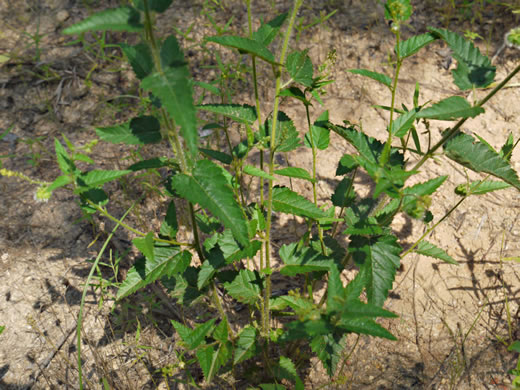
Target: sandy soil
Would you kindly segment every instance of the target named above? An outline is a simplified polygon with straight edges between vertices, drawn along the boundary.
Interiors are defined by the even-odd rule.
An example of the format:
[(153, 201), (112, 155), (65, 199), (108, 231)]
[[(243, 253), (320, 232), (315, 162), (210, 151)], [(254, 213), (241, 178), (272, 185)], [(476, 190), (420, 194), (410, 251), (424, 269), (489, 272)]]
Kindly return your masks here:
[[(500, 259), (520, 254), (520, 194), (514, 190), (467, 199), (428, 239), (444, 249), (461, 264), (452, 266), (413, 254), (405, 258), (386, 308), (401, 316), (385, 324), (400, 341), (394, 342), (362, 337), (335, 382), (330, 382), (318, 361), (313, 359), (305, 371), (306, 389), (508, 389), (512, 378), (505, 373), (514, 366), (516, 357), (498, 340), (519, 337), (520, 264)], [(0, 389), (49, 388), (77, 388), (75, 327), (83, 285), (91, 263), (112, 225), (97, 219), (94, 226), (83, 219), (73, 196), (59, 190), (47, 204), (34, 201), (35, 186), (0, 176), (0, 325), (7, 327), (0, 337)], [(133, 99), (119, 97), (135, 86), (127, 65), (121, 68), (116, 49), (107, 49), (105, 53), (112, 62), (101, 60), (95, 50), (87, 52), (78, 45), (65, 46), (72, 39), (59, 36), (60, 29), (86, 16), (93, 1), (45, 0), (41, 2), (0, 0), (0, 17), (6, 26), (0, 33), (0, 59), (7, 55), (9, 60), (0, 62), (0, 133), (12, 126), (10, 133), (0, 141), (0, 159), (4, 168), (16, 170), (34, 178), (52, 181), (59, 173), (53, 158), (53, 139), (64, 134), (75, 144), (82, 145), (95, 138), (93, 127), (125, 119), (136, 107)], [(382, 19), (382, 10), (372, 2), (315, 1), (301, 12), (309, 20), (321, 11), (339, 7), (339, 11), (324, 28), (303, 31), (298, 46), (308, 47), (315, 63), (323, 62), (331, 49), (338, 51), (333, 84), (323, 102), (334, 122), (348, 121), (361, 124), (368, 134), (383, 139), (387, 114), (370, 106), (389, 103), (389, 93), (374, 82), (344, 71), (350, 68), (366, 68), (390, 74), (386, 56), (392, 48), (392, 36)], [(167, 326), (169, 314), (156, 306), (155, 291), (148, 290), (117, 309), (105, 300), (113, 291), (90, 288), (87, 297), (83, 342), (85, 375), (92, 388), (99, 388), (99, 378), (104, 375), (112, 388), (166, 388), (159, 370), (177, 361), (172, 351), (172, 329)], [(411, 105), (415, 80), (421, 82), (421, 102), (435, 101), (457, 92), (451, 81), (448, 51), (438, 43), (413, 57), (403, 67), (399, 103)], [(459, 31), (472, 27), (487, 40), (476, 41), (482, 51), (494, 54), (505, 31), (520, 22), (508, 13), (489, 6), (481, 9), (482, 19), (453, 14), (449, 20), (441, 10), (433, 16), (425, 11), (432, 1), (419, 4), (408, 29), (423, 32), (426, 26), (447, 24)], [(486, 105), (486, 114), (467, 122), (462, 130), (480, 135), (498, 149), (510, 132), (520, 137), (520, 88), (507, 88)], [(459, 200), (452, 189), (472, 175), (444, 158), (424, 166), (414, 181), (421, 181), (441, 174), (450, 176), (434, 200), (431, 210), (437, 220)], [(202, 1), (190, 3), (176, 0), (175, 7), (159, 21), (164, 32), (174, 25), (185, 31), (192, 22), (200, 27), (189, 36), (198, 43), (209, 28), (206, 16), (200, 14)], [(330, 149), (319, 154), (319, 199), (327, 201), (339, 179), (334, 176), (338, 159), (351, 148), (333, 134)], [(104, 169), (125, 166), (129, 153), (122, 148), (99, 145), (92, 156)], [(393, 225), (404, 245), (413, 243), (424, 231), (424, 226), (403, 217)], [(139, 206), (141, 217), (130, 221), (137, 225), (160, 218), (166, 207), (153, 198)], [(519, 53), (507, 49), (496, 60), (498, 81), (519, 62)], [(246, 26), (245, 10), (238, 6), (215, 13), (218, 22), (233, 14), (232, 29), (239, 30)], [(133, 188), (139, 181), (130, 180), (113, 213), (118, 214), (142, 188)], [(298, 151), (288, 157), (291, 165), (311, 168), (311, 157), (308, 151)], [(266, 16), (287, 9), (288, 1), (276, 1), (274, 9), (266, 2), (259, 6), (258, 14)], [(191, 63), (195, 77), (210, 80), (216, 73), (201, 68), (201, 58), (194, 56)], [(112, 254), (127, 249), (130, 237), (120, 232), (112, 247)], [(302, 117), (300, 107), (287, 102), (282, 109), (293, 117)], [(512, 165), (520, 172), (520, 151), (514, 150)], [(168, 150), (142, 148), (145, 156)], [(511, 314), (512, 334), (508, 335), (507, 304)], [(131, 255), (121, 261), (122, 270), (131, 264)], [(352, 350), (357, 337), (351, 337), (346, 350)], [(311, 186), (296, 188), (310, 196)], [(480, 98), (486, 92), (478, 91), (471, 98)], [(183, 41), (188, 53), (193, 42)], [(214, 388), (228, 388), (225, 383), (217, 383)], [(107, 1), (103, 7), (116, 5), (116, 1)], [(185, 388), (171, 381), (170, 388)], [(433, 135), (442, 129), (433, 124)], [(313, 117), (322, 112), (317, 107)]]

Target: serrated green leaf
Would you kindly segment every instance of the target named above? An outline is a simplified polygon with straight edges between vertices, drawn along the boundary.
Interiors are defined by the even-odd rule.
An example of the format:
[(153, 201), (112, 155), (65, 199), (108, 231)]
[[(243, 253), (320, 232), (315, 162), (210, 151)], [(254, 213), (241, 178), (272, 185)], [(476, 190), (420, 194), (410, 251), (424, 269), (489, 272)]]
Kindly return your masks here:
[(163, 277), (161, 280), (162, 284), (167, 288), (169, 293), (172, 298), (176, 299), (178, 303), (185, 306), (189, 306), (194, 301), (200, 297), (206, 295), (207, 289), (200, 291), (197, 287), (197, 281), (199, 268), (189, 266), (189, 261), (188, 261), (184, 270), (185, 271), (173, 272), (170, 273), (171, 276)]
[(513, 351), (519, 353), (520, 353), (520, 342), (519, 340), (515, 340), (508, 348), (508, 351)]
[(124, 31), (133, 32), (142, 30), (143, 26), (140, 22), (140, 15), (138, 11), (133, 8), (128, 6), (105, 10), (94, 14), (79, 22), (62, 30), (63, 34), (78, 34), (90, 31), (103, 31), (107, 30), (114, 31)]
[(174, 35), (169, 35), (163, 42), (161, 46), (160, 52), (160, 56), (161, 64), (163, 68), (174, 67), (181, 67), (185, 65), (184, 55), (182, 50), (177, 39)]
[(229, 154), (219, 151), (201, 148), (199, 150), (204, 154), (216, 160), (228, 165), (232, 163), (233, 159)]
[(507, 183), (499, 181), (486, 180), (482, 181), (478, 180), (472, 182), (468, 184), (467, 183), (458, 185), (455, 189), (455, 193), (460, 196), (477, 195), (481, 195), (498, 190), (510, 188), (512, 186)]
[(510, 133), (506, 141), (502, 147), (499, 153), (501, 157), (505, 160), (509, 162), (511, 159), (513, 149), (515, 145), (513, 135), (514, 134)]
[(169, 67), (162, 72), (156, 72), (149, 75), (141, 81), (141, 87), (152, 92), (161, 102), (169, 114), (181, 128), (181, 133), (192, 156), (196, 156), (197, 152), (198, 136), (196, 114), (196, 110), (193, 101), (192, 83), (188, 69), (186, 65)]
[[(301, 143), (298, 132), (292, 120), (283, 112), (279, 110), (275, 138), (275, 150), (278, 152), (288, 152), (296, 149), (301, 146)], [(260, 134), (263, 136), (270, 136), (272, 132), (273, 118), (270, 117), (266, 119), (263, 130), (267, 129), (268, 133)]]
[(296, 51), (289, 54), (287, 58), (286, 65), (287, 70), (293, 81), (301, 84), (307, 87), (311, 87), (313, 82), (313, 66), (310, 58), (308, 55), (308, 50), (304, 50), (302, 51)]
[(403, 197), (402, 201), (399, 199), (393, 199), (381, 212), (376, 214), (376, 217), (393, 214), (395, 213), (399, 206), (410, 216), (417, 219), (423, 219), (431, 201), (427, 196), (431, 195), (444, 183), (448, 176), (441, 176), (403, 189)]
[(155, 261), (154, 250), (154, 236), (153, 232), (149, 232), (145, 237), (141, 237), (133, 239), (132, 242), (137, 248), (149, 261), (153, 262)]
[[(119, 178), (133, 171), (127, 170), (119, 170), (121, 171), (113, 170), (93, 170), (88, 172), (80, 174), (76, 178), (78, 186), (82, 187), (91, 188), (100, 186), (106, 183)], [(80, 190), (83, 191), (83, 188)]]
[(334, 206), (344, 208), (342, 207), (347, 207), (353, 203), (356, 198), (356, 194), (353, 188), (353, 183), (351, 179), (344, 177), (338, 184), (334, 192), (331, 197), (331, 200)]
[(184, 272), (188, 266), (191, 260), (191, 254), (187, 251), (179, 252), (178, 247), (160, 247), (154, 246), (154, 261), (142, 257), (138, 259), (128, 272), (126, 278), (121, 285), (117, 293), (116, 300), (119, 300), (131, 294), (164, 276), (170, 276), (179, 273)]
[(251, 125), (257, 120), (257, 116), (256, 107), (245, 104), (241, 105), (237, 104), (205, 104), (197, 106), (199, 109), (221, 115), (232, 119), (240, 123)]
[(324, 111), (318, 118), (311, 127), (310, 132), (306, 133), (304, 140), (304, 145), (310, 148), (312, 147), (311, 136), (311, 132), (313, 139), (315, 147), (320, 150), (324, 150), (328, 148), (330, 141), (330, 130), (326, 126), (327, 122), (328, 124), (329, 115), (328, 111)]
[[(355, 129), (354, 127), (344, 127), (328, 123), (327, 127), (342, 137), (355, 147), (359, 153), (365, 160), (379, 166), (379, 160), (384, 148), (384, 144), (374, 138), (370, 137), (364, 133)], [(404, 157), (402, 153), (400, 153), (398, 149), (392, 148), (388, 164), (392, 166), (404, 167)]]
[(136, 45), (132, 46), (122, 42), (119, 46), (120, 46), (124, 54), (127, 58), (137, 78), (141, 80), (153, 72), (154, 66), (152, 55), (150, 49), (148, 45), (144, 43), (140, 43)]
[(353, 171), (355, 168), (359, 167), (359, 164), (357, 160), (354, 156), (349, 154), (345, 154), (340, 160), (336, 171), (336, 176), (344, 175), (349, 173)]
[(205, 287), (208, 283), (214, 276), (218, 270), (224, 266), (226, 262), (222, 253), (219, 249), (215, 249), (211, 250), (206, 259), (201, 266), (197, 281), (197, 288), (200, 290)]
[(297, 316), (305, 317), (308, 314), (315, 309), (315, 304), (304, 298), (296, 296), (284, 296), (278, 297), (270, 300), (278, 306), (278, 309), (273, 308), (273, 310), (278, 310), (282, 310), (288, 306), (292, 308)]
[(342, 282), (340, 276), (340, 271), (335, 267), (331, 267), (329, 274), (329, 278), (327, 292), (327, 313), (332, 313), (341, 311), (345, 304), (345, 290)]
[[(154, 11), (158, 13), (162, 13), (163, 12), (172, 4), (173, 0), (148, 0), (148, 6), (151, 11)], [(133, 0), (134, 6), (138, 9), (142, 11), (144, 11), (144, 4), (143, 0)]]
[(292, 361), (288, 358), (284, 356), (281, 356), (278, 366), (276, 366), (274, 374), (277, 379), (281, 380), (285, 379), (290, 381), (295, 384), (295, 390), (304, 390), (304, 386), (303, 383), (299, 377), (297, 372), (296, 367)]
[(321, 361), (329, 376), (331, 377), (335, 374), (338, 364), (341, 360), (343, 351), (346, 345), (347, 335), (337, 334), (327, 334), (314, 337), (310, 344), (312, 350)]
[(173, 199), (169, 204), (165, 218), (160, 228), (160, 235), (174, 239), (175, 239), (178, 231), (178, 225), (177, 221), (176, 208)]
[(235, 346), (234, 364), (237, 364), (246, 360), (254, 356), (256, 352), (256, 341), (258, 333), (254, 327), (250, 325), (246, 325), (242, 330), (238, 336)]
[[(398, 317), (396, 314), (382, 308), (382, 307), (369, 303), (362, 302), (358, 299), (353, 299), (347, 302), (345, 300), (343, 305), (337, 306), (340, 309), (335, 312), (342, 318), (337, 324), (341, 327), (344, 322), (352, 319), (365, 318), (375, 318), (379, 317), (388, 318), (394, 318)], [(328, 314), (335, 314), (332, 312)], [(327, 306), (327, 312), (329, 309)], [(364, 333), (362, 332), (356, 332), (359, 333)]]
[(310, 175), (305, 169), (297, 167), (287, 167), (289, 168), (285, 168), (274, 170), (275, 174), (288, 177), (297, 178), (305, 180), (312, 182), (314, 182), (314, 181)]
[(273, 188), (273, 207), (274, 211), (286, 213), (314, 219), (325, 218), (327, 215), (315, 205), (307, 199), (286, 187), (279, 187), (277, 186)]
[(221, 321), (216, 327), (213, 333), (213, 338), (221, 343), (225, 343), (228, 341), (229, 331), (227, 319), (224, 316)]
[(72, 182), (74, 180), (68, 175), (61, 175), (54, 180), (48, 188), (47, 186), (47, 190), (52, 192), (53, 191), (58, 188), (62, 187)]
[(347, 235), (363, 235), (372, 236), (382, 234), (384, 228), (380, 225), (375, 217), (366, 215), (359, 210), (354, 204), (351, 208), (346, 209), (344, 218), (347, 226), (343, 233)]
[(335, 266), (334, 260), (326, 256), (310, 247), (299, 248), (297, 243), (292, 243), (287, 245), (283, 245), (278, 252), (284, 264), (284, 265), (280, 271), (281, 274), (291, 276), (317, 271), (327, 271)]
[(55, 139), (55, 146), (56, 158), (61, 171), (66, 174), (73, 173), (76, 169), (75, 165), (68, 154), (66, 150), (61, 143), (56, 137)]
[(210, 374), (215, 355), (215, 352), (212, 346), (207, 345), (197, 349), (196, 353), (197, 359), (202, 370), (206, 383), (209, 383), (211, 380), (211, 374)]
[(420, 110), (415, 117), (420, 118), (442, 120), (455, 120), (461, 118), (472, 118), (484, 112), (483, 107), (471, 106), (467, 100), (459, 96), (454, 96), (447, 98), (440, 101), (427, 108)]
[(100, 128), (96, 128), (96, 133), (101, 140), (112, 143), (123, 143), (129, 145), (141, 145), (161, 142), (162, 137), (160, 131), (160, 123), (154, 116), (142, 116), (133, 119), (130, 121), (119, 125)]
[(300, 339), (311, 339), (317, 336), (322, 335), (331, 334), (334, 332), (334, 328), (328, 319), (320, 318), (319, 312), (311, 313), (309, 317), (318, 317), (314, 320), (296, 321), (291, 322), (286, 325), (287, 330), (282, 337), (283, 341), (288, 341)]
[(280, 91), (279, 96), (284, 97), (291, 97), (302, 102), (305, 105), (311, 105), (310, 101), (306, 99), (304, 92), (299, 88), (295, 86), (290, 86), (292, 87), (285, 88)]
[(176, 162), (172, 159), (164, 157), (158, 157), (150, 159), (143, 160), (131, 165), (126, 169), (133, 171), (133, 172), (146, 169), (155, 169), (163, 167), (168, 167), (178, 169)]
[(372, 319), (364, 318), (357, 318), (353, 319), (349, 319), (341, 322), (341, 328), (347, 331), (356, 333), (361, 334), (366, 334), (371, 336), (385, 338), (391, 340), (397, 340), (397, 338), (384, 328)]
[(223, 283), (226, 290), (233, 298), (242, 303), (253, 305), (256, 301), (260, 299), (260, 294), (263, 287), (263, 280), (259, 273), (248, 270), (240, 270), (236, 278), (230, 283)]
[(430, 33), (427, 33), (416, 36), (414, 36), (404, 41), (400, 42), (400, 57), (403, 59), (411, 56), (419, 51), (419, 50), (437, 39), (437, 37)]
[(252, 176), (259, 177), (269, 180), (276, 181), (276, 177), (270, 175), (270, 174), (259, 168), (249, 165), (246, 164), (243, 168), (243, 172), (247, 174)]
[(466, 40), (461, 36), (455, 33), (445, 29), (434, 28), (430, 28), (431, 32), (445, 41), (453, 52), (453, 56), (458, 62), (457, 67), (452, 73), (455, 84), (462, 90), (466, 90), (474, 88), (484, 88), (490, 85), (494, 80), (496, 72), (496, 68), (492, 66), (489, 58), (481, 54), (480, 50), (474, 46), (472, 42)]
[(404, 137), (411, 128), (416, 118), (417, 112), (416, 108), (406, 112), (395, 119), (392, 123), (391, 133), (396, 137), (400, 138)]
[(250, 241), (245, 247), (240, 247), (234, 238), (230, 229), (225, 229), (223, 233), (218, 238), (218, 244), (228, 264), (245, 258), (253, 258), (260, 249), (261, 245), (261, 241), (254, 240)]
[(93, 161), (90, 157), (83, 153), (75, 152), (72, 157), (73, 160), (76, 161), (80, 161), (84, 162), (88, 164), (94, 164), (94, 159)]
[(192, 350), (205, 343), (205, 339), (208, 334), (213, 330), (216, 320), (215, 318), (196, 326), (196, 328), (192, 330), (174, 320), (170, 320), (173, 326), (181, 338), (188, 348)]
[(262, 23), (260, 27), (257, 31), (253, 32), (252, 38), (262, 44), (266, 46), (270, 44), (274, 39), (278, 33), (281, 27), (287, 18), (289, 13), (284, 13), (277, 16), (268, 22), (266, 23)]
[(351, 236), (348, 250), (352, 255), (355, 262), (360, 268), (359, 272), (364, 274), (367, 283), (366, 288), (368, 303), (379, 306), (383, 305), (394, 282), (396, 271), (400, 265), (400, 257), (401, 247), (398, 245), (396, 237), (389, 235), (383, 235), (375, 237)]
[(426, 241), (421, 241), (414, 250), (415, 252), (425, 256), (427, 256), (445, 261), (447, 263), (458, 265), (459, 263), (449, 255), (445, 251), (431, 243)]
[(97, 188), (93, 188), (86, 191), (81, 192), (80, 196), (81, 202), (81, 207), (83, 211), (89, 214), (93, 214), (98, 210), (89, 203), (99, 206), (103, 206), (107, 204), (109, 200), (108, 195), (102, 190)]
[(234, 197), (234, 193), (220, 167), (208, 160), (199, 160), (195, 165), (192, 177), (185, 174), (178, 174), (172, 178), (172, 184), (176, 191), (184, 198), (193, 203), (197, 203), (211, 211), (226, 227), (230, 228), (239, 243), (246, 245), (249, 241), (246, 219), (240, 207)]
[(447, 157), (464, 166), (476, 172), (485, 172), (503, 180), (520, 190), (520, 181), (516, 173), (511, 167), (508, 162), (501, 157), (497, 152), (489, 149), (487, 145), (477, 141), (471, 136), (463, 133), (460, 133), (445, 143), (444, 147)]
[(383, 74), (376, 72), (364, 69), (350, 69), (347, 71), (354, 74), (358, 74), (372, 79), (377, 81), (381, 83), (389, 88), (391, 88), (392, 83), (392, 79), (389, 77)]
[(256, 56), (266, 61), (271, 64), (275, 65), (276, 63), (275, 58), (273, 54), (267, 47), (267, 46), (255, 40), (243, 37), (237, 36), (218, 36), (205, 38), (206, 40), (212, 42), (228, 47), (238, 49), (240, 50)]

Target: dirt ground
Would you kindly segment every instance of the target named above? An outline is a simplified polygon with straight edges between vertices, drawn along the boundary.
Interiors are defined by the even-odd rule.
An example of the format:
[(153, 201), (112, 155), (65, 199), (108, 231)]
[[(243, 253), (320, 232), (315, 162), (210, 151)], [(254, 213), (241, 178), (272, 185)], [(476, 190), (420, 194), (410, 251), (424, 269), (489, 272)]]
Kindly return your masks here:
[[(319, 361), (312, 359), (305, 373), (306, 389), (509, 389), (512, 377), (507, 374), (517, 359), (499, 340), (519, 339), (520, 264), (500, 259), (520, 255), (520, 193), (511, 189), (468, 199), (428, 238), (461, 263), (457, 267), (412, 254), (405, 258), (386, 307), (400, 316), (384, 324), (400, 340), (396, 342), (362, 337), (334, 383), (328, 379)], [(113, 225), (99, 220), (95, 227), (83, 219), (73, 194), (58, 190), (47, 204), (34, 201), (35, 185), (0, 176), (0, 324), (6, 327), (0, 338), (0, 389), (78, 389), (75, 330), (81, 294), (90, 264)], [(53, 157), (54, 138), (63, 134), (78, 146), (95, 139), (94, 127), (126, 119), (138, 100), (122, 96), (135, 93), (135, 82), (127, 66), (100, 58), (95, 48), (86, 52), (78, 44), (66, 46), (73, 38), (60, 36), (60, 30), (99, 8), (101, 2), (66, 0), (0, 0), (0, 133), (12, 129), (0, 142), (1, 167), (18, 171), (32, 178), (51, 181), (60, 174)], [(361, 124), (368, 134), (383, 140), (387, 114), (371, 106), (389, 103), (389, 93), (376, 83), (344, 71), (350, 68), (365, 68), (390, 74), (387, 56), (393, 45), (392, 36), (384, 22), (382, 8), (376, 1), (311, 1), (300, 13), (310, 21), (321, 11), (340, 10), (325, 26), (304, 31), (297, 46), (309, 48), (314, 64), (323, 62), (333, 48), (338, 55), (333, 74), (335, 81), (323, 102), (335, 123), (345, 120)], [(110, 388), (167, 388), (159, 369), (175, 363), (167, 311), (157, 306), (154, 291), (149, 290), (116, 309), (104, 298), (114, 291), (90, 288), (86, 300), (83, 348), (84, 375), (91, 388), (100, 388), (99, 377), (106, 374)], [(493, 5), (449, 12), (433, 1), (419, 2), (405, 34), (424, 32), (427, 25), (448, 26), (460, 32), (470, 29), (485, 38), (476, 42), (483, 52), (494, 55), (506, 30), (519, 24), (519, 16)], [(421, 102), (435, 101), (457, 92), (451, 81), (449, 53), (441, 44), (435, 44), (411, 58), (403, 67), (398, 102), (411, 105), (415, 80), (421, 83)], [(516, 78), (485, 106), (485, 114), (465, 123), (463, 130), (482, 137), (499, 149), (509, 134), (520, 137), (520, 79)], [(437, 220), (459, 200), (453, 188), (475, 176), (443, 158), (423, 166), (416, 182), (441, 174), (450, 176), (433, 201), (431, 210)], [(160, 20), (161, 29), (166, 32), (174, 25), (184, 31), (194, 22), (197, 27), (183, 43), (190, 57), (190, 46), (200, 41), (211, 25), (201, 12), (203, 1), (175, 0), (172, 8)], [(327, 201), (339, 179), (334, 175), (339, 158), (351, 148), (333, 134), (329, 150), (319, 154), (319, 199)], [(125, 148), (99, 145), (91, 156), (103, 170), (128, 165), (130, 153)], [(423, 233), (425, 226), (402, 217), (393, 226), (405, 246)], [(232, 28), (238, 31), (247, 26), (245, 7), (229, 5), (214, 15), (220, 23), (233, 14)], [(159, 218), (166, 208), (155, 197), (140, 206), (141, 217), (130, 221), (138, 225)], [(508, 48), (495, 59), (499, 81), (519, 63), (520, 53)], [(256, 8), (258, 17), (288, 10), (289, 1), (264, 1)], [(137, 181), (129, 180), (113, 213), (130, 204)], [(211, 80), (215, 71), (202, 68), (197, 56), (190, 63), (195, 79)], [(301, 150), (289, 156), (291, 165), (311, 168), (310, 152)], [(129, 247), (130, 237), (120, 232), (111, 247), (113, 256)], [(282, 109), (295, 118), (302, 117), (299, 106), (287, 102)], [(520, 152), (517, 148), (512, 157), (512, 165), (520, 172)], [(140, 151), (145, 155), (169, 152), (156, 147)], [(116, 48), (106, 48), (105, 55), (111, 59), (120, 55)], [(127, 269), (133, 259), (127, 255), (120, 266)], [(117, 6), (116, 0), (102, 2), (102, 7)], [(356, 336), (348, 340), (348, 352), (354, 347)], [(468, 98), (478, 99), (486, 93), (478, 91)], [(310, 196), (310, 186), (296, 189)], [(171, 381), (170, 388), (189, 388)], [(228, 388), (226, 383), (216, 383), (214, 388)], [(237, 387), (245, 389), (245, 383), (238, 378)], [(243, 102), (251, 102), (251, 96), (240, 96)], [(433, 123), (434, 135), (442, 128)], [(313, 117), (322, 113), (317, 107)]]

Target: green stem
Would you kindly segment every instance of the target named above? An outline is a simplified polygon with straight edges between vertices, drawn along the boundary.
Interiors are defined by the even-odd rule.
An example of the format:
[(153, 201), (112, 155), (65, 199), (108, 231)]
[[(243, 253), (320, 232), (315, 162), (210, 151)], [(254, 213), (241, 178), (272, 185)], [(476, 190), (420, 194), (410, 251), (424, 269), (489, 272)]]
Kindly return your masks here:
[(309, 136), (311, 145), (312, 155), (312, 175), (313, 181), (312, 183), (314, 203), (317, 207), (317, 201), (316, 178), (316, 168), (317, 152), (315, 144), (314, 139), (310, 117), (309, 106), (305, 103), (306, 116), (309, 132)]
[(77, 344), (77, 354), (78, 366), (79, 384), (80, 390), (84, 389), (83, 388), (82, 365), (81, 354), (81, 332), (83, 320), (83, 312), (87, 291), (94, 273), (95, 269), (97, 269), (100, 260), (105, 250), (119, 226), (121, 226), (122, 222), (130, 212), (137, 203), (137, 200), (125, 213), (117, 223), (110, 234), (105, 241), (92, 266), (83, 289), (80, 305), (76, 330)]
[(465, 196), (454, 205), (443, 217), (423, 234), (412, 246), (401, 255), (401, 259), (402, 259), (416, 248), (419, 243), (428, 235), (454, 211), (467, 197), (468, 196)]
[[(252, 70), (254, 91), (256, 110), (257, 111), (258, 125), (260, 127), (262, 123), (262, 114), (260, 100), (259, 95), (256, 62), (256, 57), (252, 54)], [(248, 21), (249, 36), (251, 39), (253, 35), (252, 22), (252, 17), (251, 0), (246, 0), (247, 5)], [(264, 179), (260, 177), (260, 207), (262, 211), (264, 207)], [(260, 269), (264, 269), (264, 248), (260, 248)], [(264, 171), (264, 151), (262, 148), (260, 151), (260, 169)]]
[(192, 229), (194, 236), (194, 245), (198, 255), (201, 262), (201, 264), (204, 260), (204, 255), (201, 248), (200, 238), (199, 237), (193, 205), (191, 202), (188, 202), (189, 206), (190, 218), (191, 216)]
[[(187, 173), (188, 169), (186, 157), (178, 133), (174, 120), (167, 113), (165, 109), (161, 106), (160, 112), (168, 131), (168, 137), (169, 139), (175, 154), (179, 161), (182, 173)], [(163, 70), (158, 47), (153, 30), (153, 24), (149, 8), (148, 0), (143, 0), (145, 19), (145, 36), (150, 45), (152, 56), (154, 61), (154, 65), (157, 72), (163, 74)], [(173, 138), (173, 143), (171, 142), (171, 138)]]
[[(272, 177), (274, 174), (276, 137), (276, 131), (278, 116), (280, 99), (279, 95), (281, 83), (282, 68), (285, 61), (291, 34), (296, 19), (297, 13), (304, 0), (295, 0), (288, 27), (285, 36), (279, 61), (278, 62), (280, 65), (273, 66), (274, 73), (276, 78), (275, 86), (275, 95), (271, 133), (269, 159), (269, 173)], [(267, 215), (265, 238), (265, 266), (263, 270), (266, 275), (266, 287), (264, 291), (264, 306), (262, 316), (262, 329), (263, 335), (268, 341), (269, 335), (270, 315), (269, 300), (271, 292), (271, 278), (270, 249), (270, 232), (272, 223), (273, 201), (273, 181), (269, 179), (268, 184)]]
[[(92, 202), (92, 201), (88, 200), (89, 205), (95, 208), (100, 214), (114, 222), (118, 223), (125, 229), (137, 235), (144, 237), (147, 233), (142, 232), (122, 222), (113, 216), (109, 213), (103, 208)], [(159, 238), (154, 237), (154, 241), (176, 245), (185, 246), (191, 246), (191, 244), (183, 242), (179, 242), (174, 240), (167, 240)]]
[(233, 330), (230, 325), (230, 323), (221, 303), (219, 298), (214, 280), (211, 283), (212, 295), (214, 303), (222, 319), (225, 319), (228, 327), (228, 329), (231, 334), (232, 339), (236, 338), (235, 337)]
[(390, 118), (388, 130), (388, 138), (383, 151), (380, 162), (380, 166), (383, 167), (388, 161), (390, 155), (391, 149), (391, 145), (393, 136), (392, 131), (393, 120), (395, 109), (395, 99), (396, 93), (399, 74), (402, 63), (402, 59), (400, 57), (400, 33), (398, 29), (395, 33), (396, 37), (396, 50), (397, 56), (396, 67), (392, 86), (391, 91), (391, 101)]
[[(428, 159), (432, 157), (436, 150), (443, 146), (446, 142), (458, 133), (461, 127), (466, 121), (469, 118), (463, 118), (452, 128), (446, 131), (443, 135), (440, 141), (430, 148), (426, 154), (415, 164), (412, 170), (418, 170)], [(480, 108), (483, 105), (489, 100), (511, 80), (520, 70), (520, 65), (518, 65), (508, 76), (491, 91), (481, 100), (475, 105)]]
[[(358, 169), (359, 168), (355, 168), (353, 172), (350, 184), (345, 196), (345, 199), (348, 199), (352, 190), (354, 186), (354, 181), (356, 177)], [(334, 227), (332, 231), (331, 236), (334, 238), (336, 234), (338, 226), (339, 226), (339, 222), (335, 222)], [(345, 206), (341, 207), (340, 212), (337, 218), (341, 218), (346, 207)]]
[(485, 182), (492, 175), (488, 174), (485, 178), (472, 189), (472, 192), (469, 192), (463, 197), (436, 223), (423, 234), (410, 248), (401, 255), (401, 259), (414, 250), (421, 241), (429, 234), (453, 212), (459, 205), (473, 193), (477, 191), (481, 184)]
[[(312, 184), (314, 204), (318, 207), (317, 200), (317, 171), (316, 167), (317, 159), (317, 150), (314, 139), (311, 122), (310, 118), (309, 105), (305, 104), (307, 122), (312, 153), (312, 176), (313, 180)], [(321, 246), (322, 252), (325, 256), (326, 252), (326, 248), (323, 239), (323, 231), (318, 221), (316, 222), (318, 229), (318, 234)]]

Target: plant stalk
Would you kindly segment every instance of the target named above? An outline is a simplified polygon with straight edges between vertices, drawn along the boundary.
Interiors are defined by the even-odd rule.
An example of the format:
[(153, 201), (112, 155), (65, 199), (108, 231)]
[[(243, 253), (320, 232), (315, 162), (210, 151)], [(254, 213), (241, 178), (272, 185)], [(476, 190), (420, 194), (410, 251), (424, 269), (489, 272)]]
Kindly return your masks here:
[[(312, 155), (312, 175), (313, 181), (312, 183), (314, 204), (318, 207), (317, 198), (317, 171), (316, 167), (317, 159), (317, 149), (314, 138), (313, 131), (310, 118), (309, 105), (305, 103), (306, 116), (309, 132), (309, 136), (311, 145)], [(318, 230), (318, 234), (323, 255), (326, 255), (326, 248), (323, 239), (323, 230), (318, 221), (316, 221), (317, 226)]]
[[(446, 131), (440, 140), (432, 147), (428, 151), (414, 166), (411, 170), (417, 170), (441, 147), (450, 139), (457, 134), (460, 130), (461, 126), (465, 123), (468, 118), (463, 118), (452, 128)], [(489, 100), (511, 80), (520, 70), (520, 65), (518, 65), (510, 74), (491, 91), (481, 100), (474, 106), (481, 107)]]
[[(275, 87), (275, 97), (273, 111), (269, 158), (269, 175), (274, 176), (275, 155), (276, 141), (276, 132), (279, 109), (279, 105), (280, 99), (279, 95), (281, 83), (282, 68), (285, 61), (291, 35), (299, 8), (300, 8), (304, 0), (295, 0), (288, 27), (285, 36), (279, 61), (277, 62), (281, 65), (272, 66), (276, 78)], [(267, 340), (269, 339), (270, 315), (269, 301), (271, 293), (271, 278), (270, 249), (270, 232), (272, 224), (273, 198), (273, 181), (269, 179), (268, 184), (267, 215), (265, 238), (265, 266), (263, 270), (266, 275), (266, 286), (264, 292), (264, 306), (262, 316), (262, 331), (263, 335)]]
[(391, 145), (393, 136), (392, 131), (393, 120), (395, 109), (395, 99), (397, 88), (398, 79), (402, 62), (400, 55), (400, 32), (398, 29), (395, 33), (396, 37), (396, 53), (397, 57), (396, 66), (393, 82), (391, 90), (391, 101), (390, 118), (388, 130), (388, 138), (383, 151), (380, 162), (380, 166), (383, 167), (388, 161), (390, 155), (391, 149)]
[(124, 214), (113, 229), (112, 231), (105, 241), (92, 266), (84, 286), (81, 299), (76, 330), (77, 344), (78, 375), (79, 377), (79, 386), (80, 390), (84, 389), (83, 388), (82, 364), (81, 355), (81, 332), (83, 320), (83, 312), (87, 291), (94, 273), (103, 254), (116, 231), (126, 217), (137, 203), (137, 200)]

